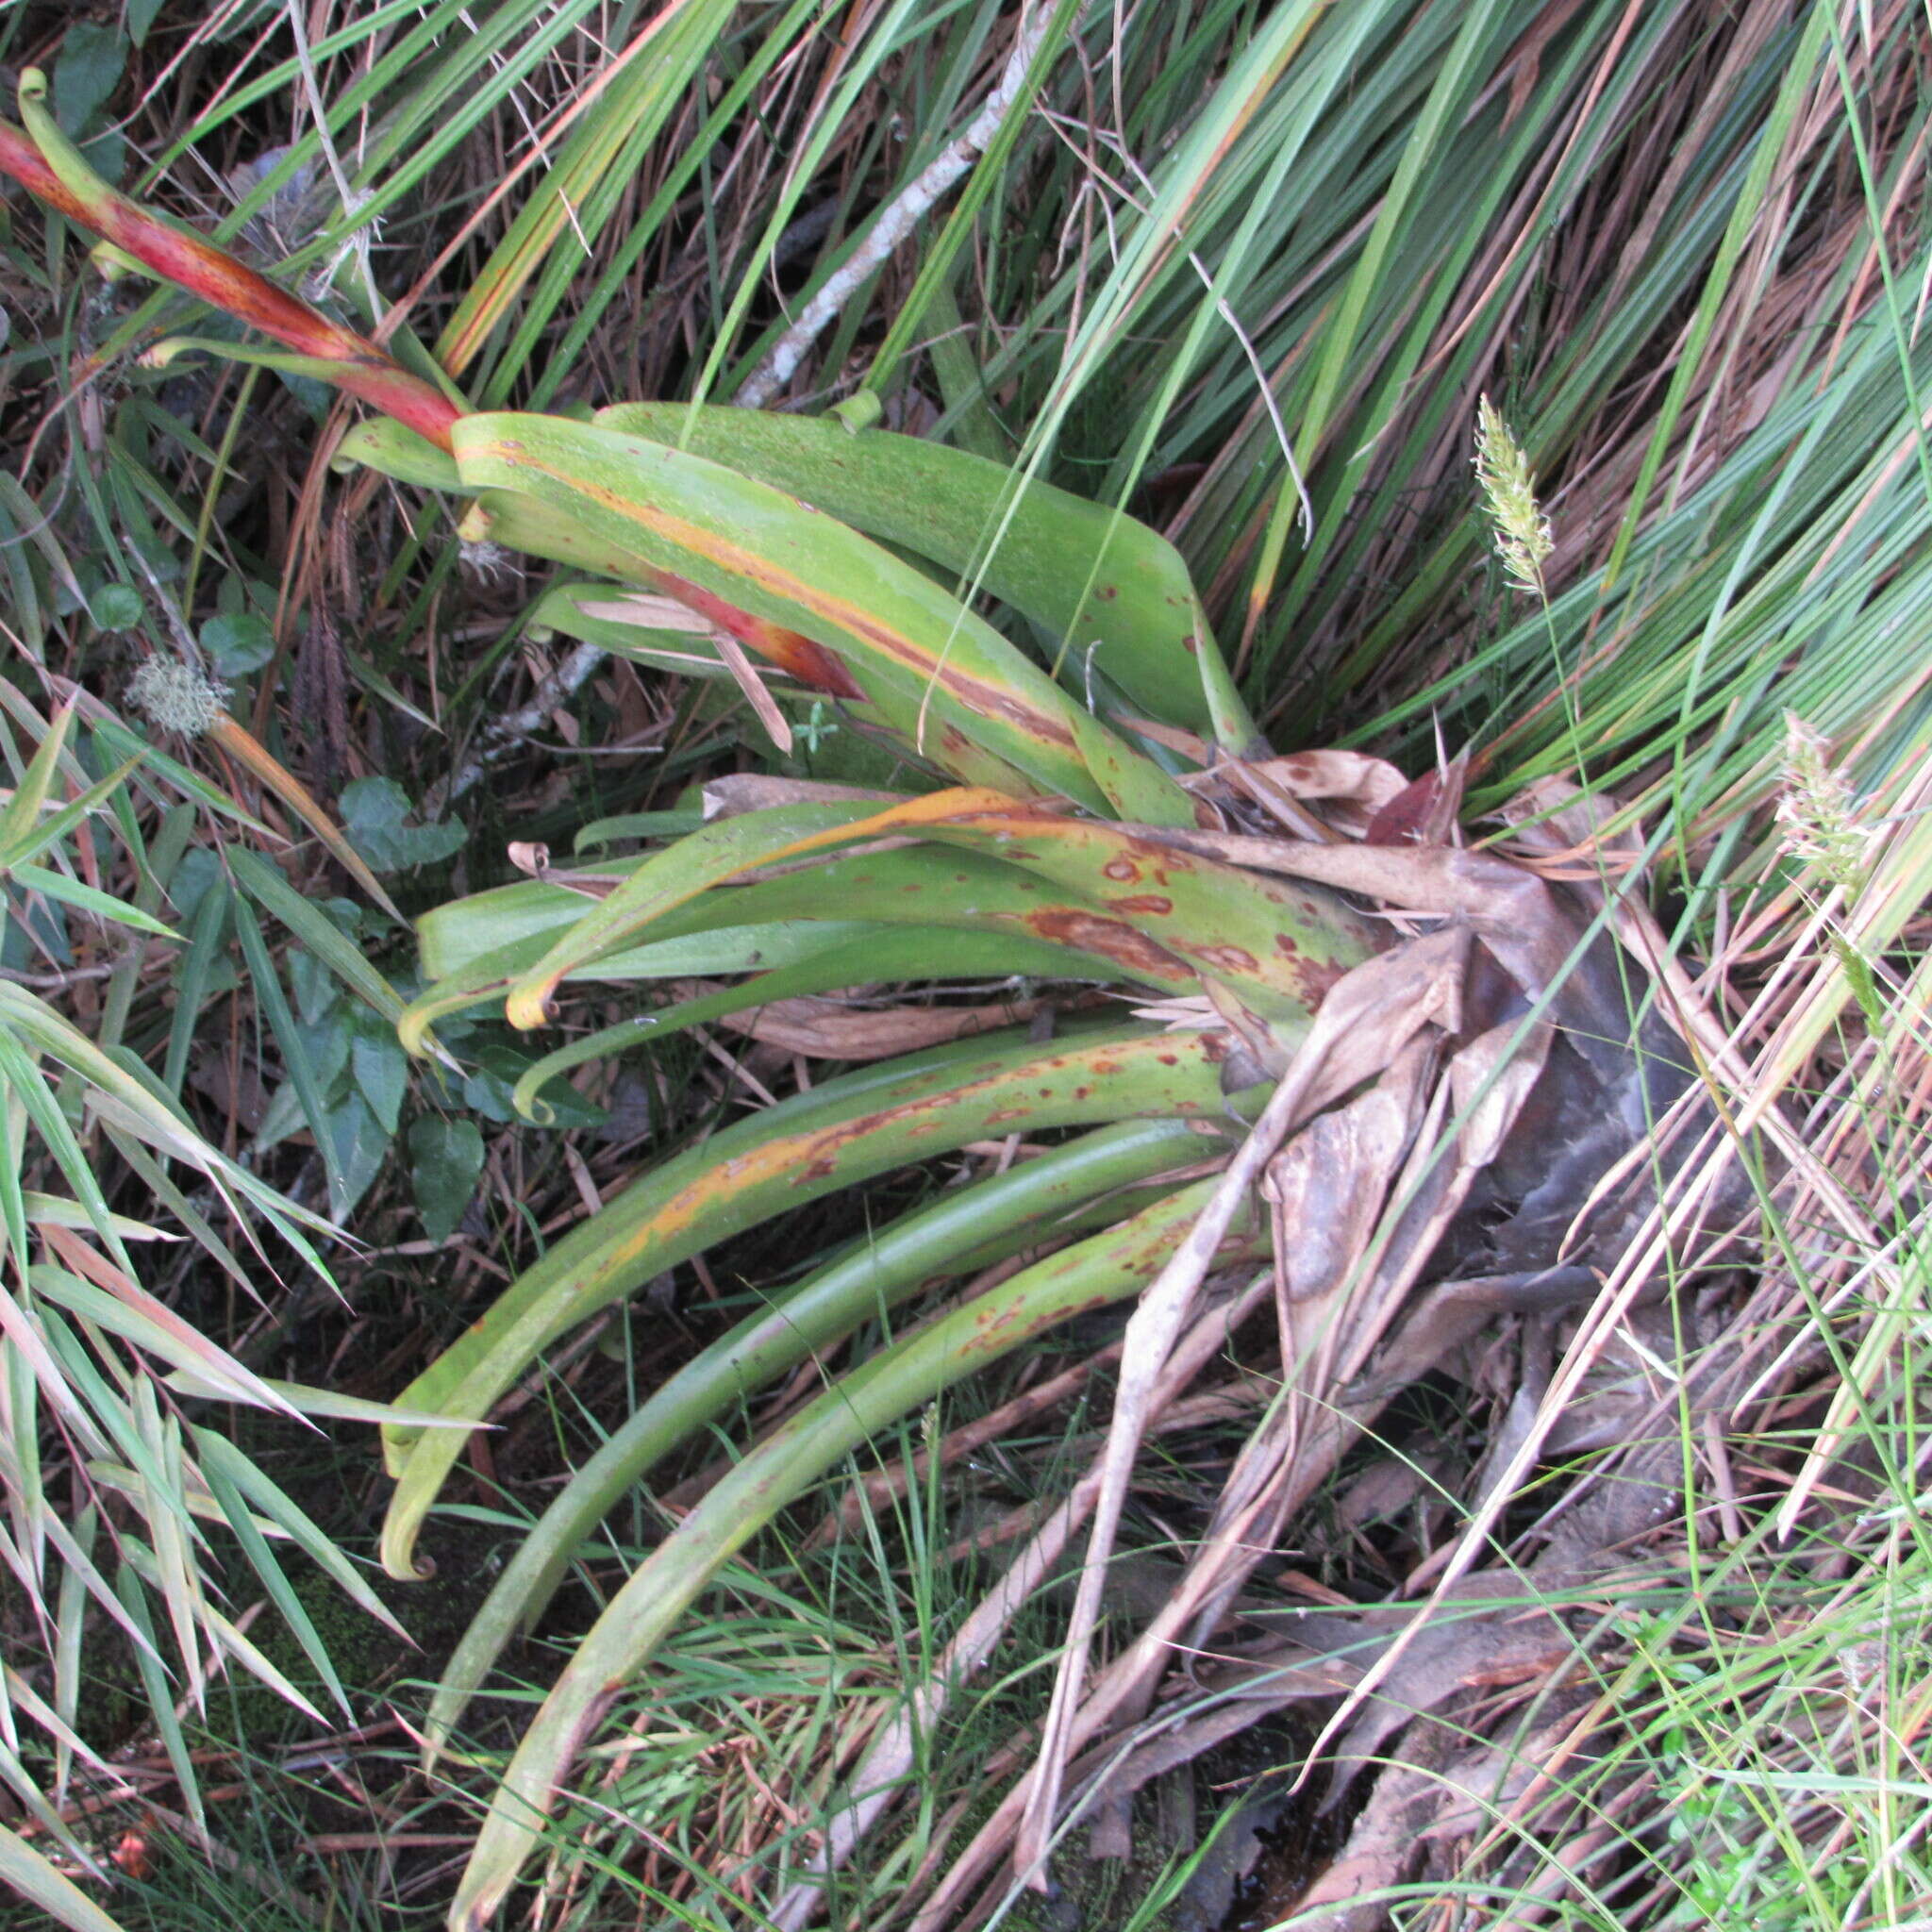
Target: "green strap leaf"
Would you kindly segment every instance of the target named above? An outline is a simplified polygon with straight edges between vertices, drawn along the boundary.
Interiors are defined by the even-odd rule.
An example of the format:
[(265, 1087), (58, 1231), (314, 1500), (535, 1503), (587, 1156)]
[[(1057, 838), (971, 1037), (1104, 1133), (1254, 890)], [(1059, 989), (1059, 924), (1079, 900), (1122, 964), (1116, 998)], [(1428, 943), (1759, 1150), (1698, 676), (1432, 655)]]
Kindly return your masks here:
[(1003, 771), (1021, 774), (1020, 791), (1066, 795), (1095, 808), (1106, 802), (1075, 744), (1072, 700), (1013, 646), (921, 573), (858, 533), (791, 498), (706, 459), (603, 426), (543, 417), (490, 414), (466, 418), (453, 432), (453, 450), (466, 489), (506, 491), (569, 513), (596, 538), (635, 554), (706, 596), (724, 601), (811, 643), (816, 658), (765, 637), (742, 640), (818, 687), (874, 711), (937, 764), (970, 782), (1003, 784)]
[(789, 493), (872, 536), (916, 552), (1032, 618), (1079, 657), (1093, 645), (1092, 665), (1152, 717), (1214, 736), (1240, 751), (1257, 736), (1214, 643), (1186, 565), (1171, 542), (1131, 517), (947, 444), (875, 428), (857, 438), (838, 420), (729, 408), (642, 403), (608, 407), (595, 420), (707, 458)]
[[(705, 893), (651, 921), (644, 943), (613, 951), (568, 976), (608, 981), (743, 972), (788, 962), (841, 936), (858, 937), (853, 923), (1007, 934), (1021, 944), (1056, 948), (1058, 963), (1039, 968), (1018, 962), (1009, 969), (1112, 980), (1129, 969), (1115, 951), (1086, 951), (1073, 940), (1087, 921), (1106, 922), (1100, 906), (1056, 889), (1039, 875), (962, 846), (944, 852), (903, 846), (830, 856), (789, 873)], [(479, 985), (526, 971), (593, 903), (586, 893), (542, 881), (524, 881), (437, 908), (417, 922), (422, 958), (434, 993), (443, 981)], [(1157, 974), (1149, 983), (1178, 989), (1193, 985), (1191, 974), (1175, 980)], [(624, 858), (601, 877), (625, 877), (641, 861)]]
[[(611, 1697), (646, 1662), (691, 1602), (753, 1535), (867, 1439), (933, 1396), (1074, 1313), (1132, 1295), (1150, 1280), (1184, 1236), (1216, 1183), (1210, 1180), (1179, 1190), (1132, 1221), (1045, 1259), (871, 1357), (744, 1457), (659, 1545), (606, 1607), (546, 1698), (505, 1773), (461, 1882), (449, 1924), (459, 1932), (477, 1932), (490, 1922), (540, 1839), (538, 1828)], [(1259, 1237), (1246, 1232), (1230, 1240), (1226, 1259), (1255, 1251)]]
[[(657, 1167), (559, 1241), (396, 1400), (403, 1405), (482, 1421), (498, 1396), (559, 1336), (687, 1257), (776, 1213), (994, 1131), (1040, 1130), (1141, 1117), (1213, 1118), (1223, 1106), (1217, 1058), (1226, 1044), (1220, 1035), (1111, 1032), (1044, 1049), (1026, 1041), (919, 1055), (920, 1070), (847, 1076), (737, 1124)], [(383, 1559), (391, 1575), (413, 1576), (413, 1547), (420, 1525), (462, 1445), (456, 1431), (384, 1430), (396, 1485), (384, 1532)]]
[[(506, 993), (506, 1012), (512, 1024), (528, 1029), (543, 1023), (551, 995), (561, 979), (635, 937), (659, 916), (709, 888), (754, 868), (806, 859), (841, 844), (966, 827), (959, 841), (988, 847), (1003, 858), (1026, 851), (1000, 828), (1008, 819), (1030, 825), (1024, 803), (999, 791), (964, 788), (908, 800), (863, 817), (864, 806), (793, 806), (724, 821), (655, 856), (553, 944), (538, 964), (514, 977)], [(1151, 939), (1134, 923), (1135, 913), (1089, 901), (1072, 909), (1058, 927), (1041, 929), (1042, 908), (1026, 916), (1028, 935), (1056, 941), (1110, 959), (1117, 974), (1174, 987), (1192, 978), (1185, 958)], [(970, 902), (954, 917), (962, 923), (980, 924), (985, 916)], [(1040, 824), (1089, 824), (1041, 814)], [(972, 829), (983, 821), (996, 828), (980, 837)], [(1235, 881), (1250, 875), (1221, 867)]]
[(741, 1322), (671, 1377), (614, 1432), (557, 1497), (515, 1550), (442, 1674), (426, 1723), (431, 1754), (446, 1741), (468, 1702), (519, 1626), (527, 1628), (540, 1616), (585, 1539), (655, 1463), (742, 1399), (951, 1271), (995, 1235), (1021, 1229), (1038, 1239), (1042, 1222), (1202, 1156), (1203, 1137), (1184, 1122), (1155, 1120), (1106, 1127), (904, 1217)]
[(1065, 954), (1000, 934), (889, 928), (838, 941), (790, 965), (763, 972), (737, 985), (677, 1003), (602, 1029), (542, 1057), (520, 1078), (514, 1092), (515, 1105), (528, 1118), (547, 1125), (541, 1091), (549, 1080), (584, 1063), (672, 1037), (682, 1030), (785, 999), (855, 986), (975, 974), (1052, 974), (1065, 971)]
[(512, 1024), (527, 1029), (543, 1024), (549, 996), (565, 974), (613, 950), (665, 911), (672, 910), (714, 886), (828, 834), (838, 839), (853, 824), (869, 822), (873, 808), (863, 804), (830, 803), (795, 806), (747, 814), (708, 825), (656, 854), (570, 927), (530, 970), (517, 977), (507, 997), (507, 1011)]

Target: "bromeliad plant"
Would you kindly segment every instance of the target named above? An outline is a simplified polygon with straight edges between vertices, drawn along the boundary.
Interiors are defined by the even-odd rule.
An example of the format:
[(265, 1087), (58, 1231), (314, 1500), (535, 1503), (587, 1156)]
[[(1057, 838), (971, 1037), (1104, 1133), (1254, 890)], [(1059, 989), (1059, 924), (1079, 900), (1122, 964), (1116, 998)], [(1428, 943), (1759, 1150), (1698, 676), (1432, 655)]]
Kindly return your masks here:
[[(743, 781), (714, 790), (709, 822), (673, 843), (597, 871), (557, 871), (436, 910), (419, 925), (427, 988), (400, 1024), (418, 1049), (439, 1017), (499, 1003), (516, 1027), (544, 1027), (567, 988), (705, 976), (731, 981), (575, 1041), (529, 1070), (522, 1105), (560, 1071), (695, 1025), (843, 989), (970, 976), (1098, 984), (1140, 1000), (1139, 1017), (1095, 1018), (1091, 995), (1049, 1036), (1025, 1027), (965, 1038), (986, 1012), (919, 1008), (920, 1046), (806, 1090), (657, 1165), (553, 1247), (397, 1399), (431, 1425), (391, 1424), (385, 1565), (403, 1578), (463, 1438), (560, 1338), (706, 1247), (794, 1208), (990, 1136), (1070, 1134), (1048, 1151), (906, 1216), (739, 1326), (659, 1388), (560, 1492), (505, 1571), (446, 1673), (428, 1724), (433, 1757), (515, 1630), (540, 1614), (584, 1539), (634, 1482), (712, 1421), (893, 1305), (1004, 1260), (1041, 1254), (854, 1366), (733, 1465), (612, 1601), (529, 1726), (477, 1843), (451, 1923), (477, 1927), (499, 1907), (602, 1712), (738, 1549), (876, 1431), (1075, 1312), (1135, 1299), (1108, 1457), (1031, 1553), (1037, 1574), (1091, 1509), (1096, 1530), (1041, 1775), (993, 1821), (1037, 1867), (1070, 1754), (1150, 1693), (1145, 1655), (1087, 1693), (1083, 1674), (1104, 1562), (1148, 1407), (1268, 1293), (1271, 1253), (1285, 1337), (1323, 1335), (1326, 1395), (1274, 1419), (1256, 1439), (1179, 1619), (1239, 1584), (1260, 1496), (1305, 1494), (1383, 1397), (1342, 1396), (1403, 1326), (1397, 1312), (1528, 1091), (1509, 1054), (1525, 1041), (1530, 1078), (1554, 1051), (1542, 1012), (1463, 1001), (1467, 938), (1457, 928), (1391, 952), (1334, 886), (1470, 921), (1524, 992), (1563, 1020), (1561, 980), (1578, 936), (1528, 874), (1442, 847), (1351, 845), (1291, 795), (1308, 773), (1268, 759), (1174, 551), (1132, 521), (958, 452), (836, 422), (636, 404), (577, 418), (468, 409), (425, 358), (412, 368), (96, 181), (47, 114), (34, 73), (19, 91), (27, 134), (0, 125), (0, 165), (130, 261), (262, 330), (278, 348), (205, 347), (329, 380), (387, 416), (348, 435), (340, 458), (458, 499), (465, 536), (572, 566), (532, 616), (590, 644), (737, 678), (764, 702), (751, 658), (892, 751), (928, 788), (896, 795)], [(1326, 1168), (1283, 1137), (1366, 1082), (1344, 1119), (1381, 1152), (1361, 1168), (1352, 1240), (1293, 1236), (1290, 1203), (1319, 1223)], [(818, 1867), (834, 1867), (904, 1769), (904, 1725), (881, 1733)], [(1410, 1343), (1407, 1374), (1427, 1367), (1426, 1338), (1510, 1304), (1506, 1269)], [(1036, 662), (977, 610), (984, 592), (1045, 641)], [(1385, 1193), (1413, 1210), (1372, 1254), (1368, 1233)], [(1623, 1071), (1615, 1041), (1576, 1054), (1614, 1092)], [(998, 1613), (962, 1629), (957, 1664), (984, 1657)], [(780, 1923), (802, 1924), (817, 1896), (806, 1883), (779, 1905)], [(1657, 1096), (1639, 1080), (1625, 1138)], [(1575, 1268), (1557, 1291), (1589, 1292), (1597, 1276)], [(953, 1890), (986, 1869), (985, 1834)], [(1236, 1291), (1203, 1316), (1209, 1276)], [(1578, 1034), (1615, 1033), (1594, 1008)]]

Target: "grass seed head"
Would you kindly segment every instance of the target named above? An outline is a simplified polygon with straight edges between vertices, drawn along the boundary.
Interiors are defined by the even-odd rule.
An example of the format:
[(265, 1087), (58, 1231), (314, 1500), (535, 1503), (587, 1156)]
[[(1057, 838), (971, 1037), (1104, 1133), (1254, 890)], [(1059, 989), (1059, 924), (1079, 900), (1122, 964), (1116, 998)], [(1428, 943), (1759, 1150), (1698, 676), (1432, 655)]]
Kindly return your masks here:
[(1784, 771), (1776, 815), (1782, 830), (1782, 843), (1794, 858), (1815, 869), (1831, 885), (1854, 895), (1863, 882), (1871, 834), (1857, 824), (1851, 788), (1842, 771), (1830, 764), (1828, 741), (1794, 713), (1787, 710)]
[(1554, 549), (1551, 525), (1539, 505), (1526, 455), (1486, 394), (1479, 399), (1474, 466), (1495, 538), (1498, 554), (1510, 578), (1522, 588), (1541, 595), (1544, 591), (1542, 565)]

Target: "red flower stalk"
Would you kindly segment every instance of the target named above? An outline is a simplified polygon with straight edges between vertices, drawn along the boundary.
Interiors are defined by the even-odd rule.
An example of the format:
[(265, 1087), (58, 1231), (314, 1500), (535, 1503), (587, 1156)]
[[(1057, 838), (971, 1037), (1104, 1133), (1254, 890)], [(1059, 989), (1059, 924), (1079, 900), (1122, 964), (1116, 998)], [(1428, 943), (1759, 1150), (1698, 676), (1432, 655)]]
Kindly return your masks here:
[[(212, 242), (143, 208), (97, 176), (44, 108), (46, 81), (37, 69), (26, 69), (19, 84), (20, 109), (27, 133), (0, 119), (0, 175), (12, 176), (42, 200), (147, 270), (294, 351), (313, 373), (448, 451), (453, 425), (467, 412), (433, 384), (408, 371), (380, 348), (252, 270)], [(801, 634), (758, 618), (664, 571), (646, 571), (646, 582), (699, 610), (741, 641), (812, 688), (847, 699), (866, 695), (835, 655)]]
[(20, 108), (28, 134), (0, 120), (0, 172), (11, 176), (49, 206), (96, 235), (152, 273), (325, 368), (316, 373), (445, 449), (450, 446), (450, 427), (463, 411), (434, 385), (406, 369), (384, 351), (251, 269), (206, 239), (161, 219), (99, 179), (54, 123), (42, 105), (47, 86), (39, 70), (27, 69), (19, 82)]

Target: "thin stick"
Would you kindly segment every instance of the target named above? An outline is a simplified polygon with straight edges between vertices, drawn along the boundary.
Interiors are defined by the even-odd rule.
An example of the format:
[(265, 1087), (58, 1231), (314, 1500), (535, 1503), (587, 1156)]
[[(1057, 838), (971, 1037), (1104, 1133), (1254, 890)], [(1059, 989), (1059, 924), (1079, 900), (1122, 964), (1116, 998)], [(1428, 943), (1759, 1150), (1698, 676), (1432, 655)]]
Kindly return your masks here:
[(735, 399), (741, 408), (765, 408), (794, 375), (801, 360), (854, 292), (883, 264), (991, 143), (1017, 103), (1058, 8), (1041, 0), (1018, 32), (1002, 75), (974, 121), (879, 212), (864, 240), (821, 288), (740, 390)]
[(483, 733), (484, 743), (458, 769), (440, 796), (433, 792), (425, 802), (426, 814), (434, 816), (473, 789), (494, 763), (537, 731), (555, 709), (570, 700), (595, 673), (608, 655), (603, 647), (586, 641), (576, 643), (557, 667), (541, 679), (526, 705), (492, 722)]

